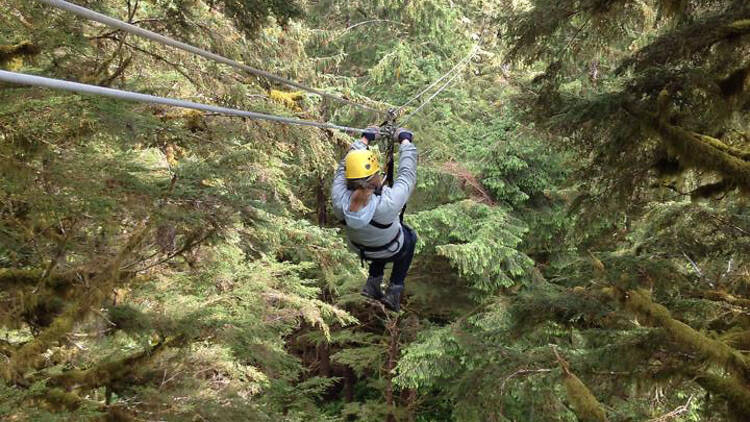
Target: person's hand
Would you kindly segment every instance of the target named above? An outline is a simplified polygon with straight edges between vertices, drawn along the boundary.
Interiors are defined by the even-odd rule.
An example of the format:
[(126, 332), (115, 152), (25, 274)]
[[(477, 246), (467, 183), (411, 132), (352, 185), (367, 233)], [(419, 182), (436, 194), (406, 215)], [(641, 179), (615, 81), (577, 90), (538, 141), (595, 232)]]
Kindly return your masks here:
[(393, 136), (395, 140), (399, 142), (403, 145), (413, 141), (413, 133), (405, 128), (400, 128), (395, 131)]
[(374, 141), (379, 133), (379, 128), (375, 126), (369, 126), (362, 134), (362, 141), (365, 145), (369, 145), (369, 141), (370, 142)]

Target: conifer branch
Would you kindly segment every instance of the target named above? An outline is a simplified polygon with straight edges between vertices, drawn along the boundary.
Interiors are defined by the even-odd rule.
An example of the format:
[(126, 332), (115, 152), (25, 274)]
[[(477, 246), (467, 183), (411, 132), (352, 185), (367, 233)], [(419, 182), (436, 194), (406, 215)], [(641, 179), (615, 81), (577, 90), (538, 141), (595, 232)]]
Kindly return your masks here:
[[(137, 273), (146, 271), (150, 269), (161, 265), (170, 261), (176, 257), (188, 252), (202, 244), (211, 237), (216, 234), (216, 229), (211, 229), (201, 236), (197, 233), (188, 236), (181, 248), (169, 254), (165, 257), (153, 263), (149, 264), (144, 267), (133, 270)], [(122, 268), (123, 270), (131, 267), (138, 263), (137, 261)]]
[(750, 231), (749, 231), (738, 226), (730, 221), (725, 220), (710, 214), (708, 214), (709, 218), (713, 219), (714, 220), (718, 223), (729, 227), (744, 235), (750, 235)]
[[(703, 185), (689, 192), (681, 192), (673, 183), (660, 185), (682, 196), (688, 196), (694, 199), (704, 199), (711, 198), (719, 200), (723, 199), (726, 193), (736, 188), (735, 184), (722, 178), (720, 181)], [(722, 197), (717, 197), (720, 193)]]
[(402, 26), (407, 26), (401, 22), (385, 19), (374, 19), (372, 20), (364, 21), (350, 26), (341, 31), (337, 36), (336, 39), (340, 38), (348, 32), (360, 26), (375, 23), (389, 23)]
[(732, 11), (721, 15), (708, 18), (683, 27), (677, 30), (666, 33), (625, 61), (618, 68), (615, 73), (623, 73), (628, 67), (633, 67), (637, 70), (642, 70), (651, 66), (665, 66), (680, 58), (690, 56), (709, 48), (720, 42), (731, 38), (750, 34), (750, 11), (746, 10), (739, 13)]
[(553, 370), (549, 368), (541, 368), (539, 369), (519, 369), (514, 372), (503, 379), (503, 381), (500, 387), (500, 397), (502, 397), (506, 385), (509, 380), (515, 377), (523, 375), (531, 374), (544, 373), (548, 373)]
[(194, 86), (199, 86), (198, 82), (193, 78), (184, 70), (180, 67), (180, 65), (169, 60), (162, 56), (145, 49), (143, 49), (131, 43), (125, 42), (124, 45), (131, 49), (147, 55), (170, 66), (173, 69), (179, 73), (185, 78)]
[(686, 253), (683, 250), (682, 254), (690, 264), (696, 274), (701, 279), (708, 282), (711, 287), (714, 287), (713, 283), (708, 280), (707, 279), (704, 273), (694, 260)]

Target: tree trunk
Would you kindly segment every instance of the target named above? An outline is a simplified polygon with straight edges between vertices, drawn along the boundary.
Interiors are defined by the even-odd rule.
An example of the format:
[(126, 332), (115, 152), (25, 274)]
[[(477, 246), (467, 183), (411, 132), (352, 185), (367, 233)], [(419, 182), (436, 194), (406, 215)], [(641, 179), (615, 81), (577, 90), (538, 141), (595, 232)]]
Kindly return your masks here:
[(393, 384), (392, 380), (393, 376), (392, 372), (396, 364), (398, 356), (398, 339), (399, 335), (398, 322), (398, 316), (388, 321), (386, 328), (389, 334), (389, 342), (387, 359), (386, 364), (386, 388), (385, 395), (388, 414), (386, 418), (386, 422), (397, 422), (394, 413), (395, 408), (394, 397)]
[(327, 343), (322, 343), (317, 346), (318, 357), (319, 363), (319, 375), (327, 378), (331, 376), (330, 352), (329, 347)]
[(345, 368), (344, 387), (344, 396), (345, 402), (349, 403), (354, 400), (354, 387), (357, 380), (356, 376), (353, 371), (350, 367), (346, 366)]
[(404, 403), (407, 413), (406, 420), (409, 422), (415, 422), (416, 418), (416, 401), (417, 395), (416, 390), (412, 389), (406, 389), (401, 392), (401, 402)]

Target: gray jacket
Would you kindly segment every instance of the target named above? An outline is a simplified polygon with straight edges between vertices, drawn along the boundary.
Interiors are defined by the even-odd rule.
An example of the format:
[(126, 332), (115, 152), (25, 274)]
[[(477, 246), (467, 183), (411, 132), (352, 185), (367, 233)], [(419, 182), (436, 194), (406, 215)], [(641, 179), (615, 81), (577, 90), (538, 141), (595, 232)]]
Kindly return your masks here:
[[(367, 205), (356, 213), (349, 210), (352, 191), (347, 190), (345, 174), (345, 158), (341, 160), (334, 178), (331, 195), (334, 213), (337, 218), (346, 222), (346, 229), (351, 249), (358, 250), (351, 242), (368, 247), (380, 247), (386, 245), (398, 236), (397, 241), (392, 243), (387, 250), (366, 253), (366, 257), (372, 259), (384, 259), (392, 256), (399, 252), (403, 244), (404, 237), (399, 217), (402, 210), (415, 188), (417, 177), (416, 171), (418, 154), (416, 147), (411, 142), (400, 147), (400, 153), (397, 176), (392, 188), (384, 185), (381, 195), (372, 195)], [(367, 149), (366, 145), (360, 140), (352, 145), (351, 149)], [(385, 225), (393, 223), (390, 227), (383, 229), (369, 224), (373, 221)]]

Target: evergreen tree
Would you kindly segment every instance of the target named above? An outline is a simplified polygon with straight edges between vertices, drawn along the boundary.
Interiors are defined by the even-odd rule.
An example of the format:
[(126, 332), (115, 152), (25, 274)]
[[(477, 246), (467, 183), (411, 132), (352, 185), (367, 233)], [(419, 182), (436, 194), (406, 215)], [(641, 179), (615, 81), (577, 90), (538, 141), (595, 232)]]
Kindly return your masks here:
[[(11, 85), (0, 85), (0, 420), (219, 420), (506, 421), (745, 420), (750, 419), (747, 256), (750, 219), (747, 208), (750, 83), (750, 9), (744, 0), (691, 1), (395, 1), (151, 0), (80, 0), (76, 3), (253, 66), (376, 108), (397, 108), (465, 59), (443, 91), (409, 120), (420, 154), (418, 189), (407, 208), (406, 222), (418, 230), (418, 252), (407, 280), (403, 313), (396, 315), (359, 297), (365, 274), (332, 218), (326, 197), (335, 165), (354, 139), (339, 133)], [(2, 69), (299, 118), (364, 127), (383, 120), (357, 108), (343, 106), (32, 2), (0, 0), (0, 65)], [(401, 123), (440, 86), (399, 110)]]

